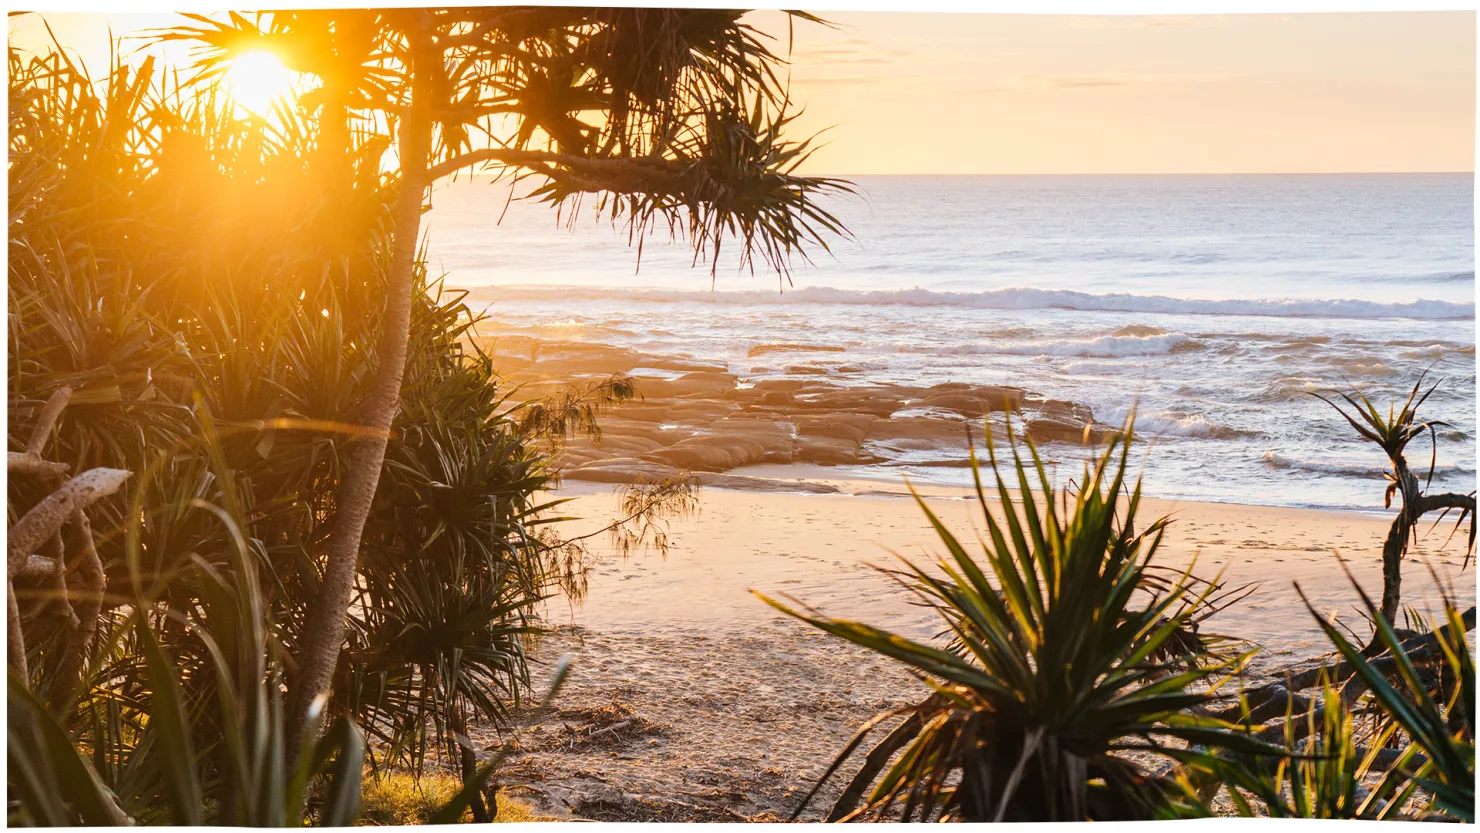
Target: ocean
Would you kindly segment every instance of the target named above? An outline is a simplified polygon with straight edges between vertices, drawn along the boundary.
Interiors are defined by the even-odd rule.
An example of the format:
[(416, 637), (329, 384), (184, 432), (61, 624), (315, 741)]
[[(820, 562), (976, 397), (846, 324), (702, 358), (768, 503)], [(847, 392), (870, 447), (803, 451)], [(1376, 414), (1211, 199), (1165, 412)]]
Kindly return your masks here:
[[(474, 178), (438, 188), (427, 220), (432, 268), (451, 286), (480, 287), (478, 305), (505, 330), (554, 339), (600, 342), (726, 364), (748, 383), (839, 360), (836, 353), (746, 355), (753, 346), (779, 343), (846, 348), (846, 361), (858, 370), (837, 383), (956, 381), (1019, 386), (1046, 396), (1088, 404), (1100, 422), (1118, 424), (1135, 409), (1146, 492), (1161, 497), (1271, 505), (1369, 509), (1382, 507), (1384, 458), (1312, 392), (1360, 390), (1382, 406), (1406, 393), (1426, 369), (1439, 386), (1419, 415), (1440, 422), (1433, 488), (1464, 492), (1475, 490), (1475, 296), (1472, 174), (1465, 174), (854, 177), (859, 195), (828, 200), (854, 236), (795, 265), (789, 285), (758, 267), (752, 276), (728, 254), (713, 272), (665, 234), (644, 240), (640, 263), (626, 231), (585, 214), (509, 198), (508, 185)], [(970, 473), (904, 457), (876, 474), (965, 483)], [(1411, 445), (1410, 462), (1427, 471), (1431, 447), (1426, 436)], [(1054, 459), (1074, 459), (1074, 449), (1050, 447)]]

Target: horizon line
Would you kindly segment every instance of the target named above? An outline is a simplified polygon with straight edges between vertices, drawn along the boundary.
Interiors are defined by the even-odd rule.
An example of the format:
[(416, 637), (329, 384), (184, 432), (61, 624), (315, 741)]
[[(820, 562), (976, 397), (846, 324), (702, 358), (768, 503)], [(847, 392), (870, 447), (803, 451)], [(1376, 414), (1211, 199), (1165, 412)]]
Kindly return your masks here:
[(956, 176), (1003, 177), (1030, 177), (1063, 176), (1087, 177), (1096, 176), (1318, 176), (1362, 176), (1366, 175), (1385, 176), (1420, 175), (1475, 175), (1475, 169), (1462, 170), (1395, 170), (1373, 171), (1189, 171), (1155, 172), (963, 172), (876, 173), (864, 172), (810, 174), (816, 176), (839, 177), (871, 176), (876, 177), (923, 177), (927, 176), (946, 177)]
[[(832, 178), (863, 177), (1113, 177), (1133, 177), (1224, 176), (1228, 177), (1245, 176), (1416, 176), (1421, 175), (1448, 176), (1459, 175), (1476, 176), (1475, 169), (1460, 170), (1396, 170), (1374, 171), (1213, 171), (1129, 172), (925, 172), (903, 173), (855, 172), (818, 172), (805, 175)], [(458, 177), (498, 178), (499, 174), (483, 171), (459, 172)]]

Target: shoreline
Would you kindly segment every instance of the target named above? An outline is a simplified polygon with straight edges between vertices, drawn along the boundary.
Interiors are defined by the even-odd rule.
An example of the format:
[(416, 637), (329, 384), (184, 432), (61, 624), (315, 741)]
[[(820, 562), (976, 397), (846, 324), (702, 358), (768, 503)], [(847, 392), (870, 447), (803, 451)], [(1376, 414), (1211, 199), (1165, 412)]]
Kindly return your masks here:
[[(939, 496), (974, 497), (974, 490), (970, 487), (922, 476), (917, 472), (891, 472), (887, 469), (791, 463), (787, 464), (756, 464), (739, 467), (717, 475), (699, 473), (695, 475), (701, 487), (707, 490), (736, 491), (766, 491), (788, 494), (819, 494), (817, 486), (832, 486), (840, 489), (836, 494), (859, 496), (885, 496), (910, 497), (906, 483), (948, 493)], [(1385, 519), (1383, 523), (1390, 523), (1396, 510), (1361, 506), (1259, 503), (1162, 495), (1143, 491), (1143, 499), (1168, 504), (1193, 504), (1212, 507), (1223, 506), (1238, 508), (1284, 510), (1352, 515), (1366, 519)], [(610, 484), (578, 479), (563, 483), (558, 491), (567, 494), (603, 494), (610, 490)], [(897, 487), (897, 491), (872, 489), (848, 492), (845, 484), (885, 484)], [(978, 450), (985, 479), (989, 464)], [(1010, 493), (1018, 494), (1017, 488), (1009, 488)], [(970, 465), (960, 465), (961, 470), (968, 470)]]

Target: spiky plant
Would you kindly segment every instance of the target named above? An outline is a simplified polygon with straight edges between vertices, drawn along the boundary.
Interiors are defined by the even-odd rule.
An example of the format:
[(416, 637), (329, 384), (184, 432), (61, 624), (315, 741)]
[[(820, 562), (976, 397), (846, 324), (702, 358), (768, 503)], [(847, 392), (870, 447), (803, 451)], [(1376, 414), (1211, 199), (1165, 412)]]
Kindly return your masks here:
[[(224, 532), (225, 552), (192, 553), (187, 558), (199, 599), (189, 608), (173, 608), (144, 573), (141, 499), (149, 493), (142, 487), (133, 491), (127, 542), (131, 592), (121, 593), (128, 601), (99, 647), (96, 676), (71, 694), (76, 706), (58, 710), (36, 698), (26, 678), (12, 670), (8, 682), (8, 750), (11, 824), (52, 826), (148, 823), (302, 826), (308, 809), (309, 783), (323, 773), (329, 780), (313, 813), (319, 822), (338, 827), (352, 822), (357, 811), (365, 741), (353, 721), (343, 717), (311, 752), (290, 761), (283, 758), (282, 664), (271, 661), (267, 609), (257, 576), (259, 554), (244, 534), (240, 495), (229, 485), (220, 492), (224, 507), (189, 497), (179, 511), (202, 516)], [(208, 421), (200, 454), (219, 483), (233, 480)], [(326, 718), (322, 700), (313, 711), (316, 723)], [(160, 465), (141, 475), (146, 482), (165, 468)]]
[(1303, 712), (1295, 711), (1297, 701), (1290, 697), (1281, 730), (1287, 755), (1257, 759), (1231, 759), (1214, 752), (1189, 767), (1190, 782), (1206, 797), (1226, 786), (1229, 799), (1240, 816), (1258, 817), (1341, 819), (1381, 819), (1390, 809), (1391, 791), (1371, 792), (1369, 782), (1391, 763), (1388, 745), (1397, 726), (1388, 721), (1362, 737), (1367, 746), (1358, 746), (1359, 734), (1353, 712), (1342, 700), (1341, 687), (1324, 676), (1319, 687), (1319, 698), (1299, 702), (1312, 707)]
[[(1338, 394), (1350, 408), (1350, 412), (1326, 396), (1312, 394), (1337, 410), (1361, 438), (1378, 446), (1388, 458), (1392, 470), (1384, 474), (1388, 482), (1383, 505), (1390, 507), (1395, 494), (1399, 497), (1399, 511), (1383, 544), (1383, 588), (1380, 612), (1388, 622), (1396, 621), (1401, 604), (1401, 562), (1413, 539), (1414, 529), (1424, 514), (1439, 511), (1442, 517), (1457, 509), (1456, 529), (1462, 526), (1467, 516), (1471, 520), (1466, 553), (1466, 563), (1475, 546), (1475, 494), (1429, 494), (1426, 490), (1432, 480), (1437, 454), (1437, 428), (1445, 426), (1445, 422), (1419, 419), (1418, 410), (1440, 385), (1437, 381), (1424, 390), (1426, 371), (1419, 378), (1401, 406), (1395, 402), (1389, 405), (1386, 415), (1364, 394), (1357, 392)], [(1431, 446), (1430, 466), (1422, 488), (1405, 455), (1409, 444), (1427, 433)], [(1368, 649), (1376, 649), (1376, 637)]]
[[(146, 594), (144, 581), (134, 581), (130, 609), (98, 653), (113, 659), (80, 697), (77, 710), (65, 719), (36, 696), (22, 675), (9, 672), (7, 701), (8, 823), (15, 826), (67, 826), (112, 827), (144, 823), (207, 824), (260, 827), (349, 826), (358, 816), (366, 743), (354, 719), (340, 715), (326, 734), (293, 758), (286, 758), (282, 666), (271, 647), (269, 609), (257, 576), (261, 543), (245, 539), (239, 496), (227, 488), (227, 507), (192, 499), (187, 509), (222, 527), (230, 543), (226, 569), (215, 568), (210, 552), (191, 556), (191, 565), (201, 598), (190, 611), (175, 610)], [(509, 748), (506, 744), (485, 764), (464, 775), (462, 788), (434, 812), (438, 822), (457, 821), (479, 798), (479, 792)], [(208, 431), (208, 456), (220, 481), (231, 482), (219, 445)], [(134, 574), (139, 579), (141, 536), (134, 529), (129, 536)], [(567, 668), (561, 665), (540, 705), (547, 707), (565, 679)], [(168, 646), (184, 640), (198, 649), (194, 657), (174, 655)], [(314, 729), (328, 718), (322, 698), (313, 708)]]
[[(1371, 696), (1373, 703), (1409, 741), (1379, 785), (1368, 796), (1365, 802), (1389, 815), (1402, 811), (1420, 790), (1429, 794), (1421, 810), (1473, 823), (1475, 812), (1475, 780), (1474, 713), (1476, 701), (1474, 661), (1464, 637), (1466, 626), (1451, 599), (1445, 598), (1442, 626), (1431, 629), (1432, 643), (1422, 664), (1438, 669), (1439, 689), (1420, 674), (1421, 659), (1406, 649), (1391, 624), (1361, 587), (1352, 582), (1375, 625), (1381, 654), (1370, 659), (1344, 635), (1329, 618), (1319, 613), (1302, 594), (1306, 607)], [(1343, 702), (1349, 702), (1356, 690), (1343, 691)]]
[[(1442, 615), (1424, 635), (1404, 642), (1354, 578), (1352, 584), (1376, 628), (1376, 657), (1356, 646), (1329, 617), (1317, 611), (1301, 592), (1302, 600), (1342, 660), (1323, 671), (1320, 698), (1289, 700), (1283, 728), (1285, 751), (1281, 756), (1251, 759), (1211, 752), (1190, 762), (1189, 770), (1228, 787), (1227, 793), (1240, 815), (1265, 817), (1384, 820), (1474, 820), (1474, 665), (1465, 637), (1468, 626), (1447, 594)], [(1358, 716), (1371, 727), (1362, 733), (1355, 729)]]
[[(905, 720), (873, 751), (829, 815), (830, 820), (1074, 821), (1145, 818), (1180, 813), (1180, 788), (1147, 759), (1176, 760), (1187, 745), (1227, 745), (1255, 753), (1265, 748), (1228, 724), (1185, 714), (1208, 698), (1203, 689), (1237, 664), (1238, 658), (1210, 660), (1193, 647), (1175, 647), (1217, 584), (1193, 592), (1187, 575), (1154, 582), (1149, 571), (1167, 525), (1165, 518), (1140, 525), (1140, 486), (1127, 483), (1128, 425), (1085, 470), (1078, 491), (1057, 490), (1031, 441), (1013, 442), (1009, 472), (1002, 474), (990, 433), (986, 443), (999, 506), (991, 507), (974, 452), (971, 459), (987, 538), (974, 558), (917, 495), (916, 499), (949, 553), (927, 570), (905, 561), (900, 580), (940, 617), (953, 641), (942, 646), (923, 643), (861, 623), (797, 610), (762, 596), (771, 605), (844, 640), (895, 659), (912, 669), (933, 693), (923, 704), (902, 711)], [(870, 731), (896, 712), (872, 720), (842, 752), (822, 780), (837, 772)]]

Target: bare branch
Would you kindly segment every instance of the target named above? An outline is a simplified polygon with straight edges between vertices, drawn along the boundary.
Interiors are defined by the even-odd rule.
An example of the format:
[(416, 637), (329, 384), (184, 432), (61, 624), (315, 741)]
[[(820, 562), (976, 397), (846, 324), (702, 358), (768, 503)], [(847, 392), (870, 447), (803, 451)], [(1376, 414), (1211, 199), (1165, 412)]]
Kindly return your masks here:
[(28, 677), (23, 627), (20, 618), (19, 608), (12, 581), (7, 580), (7, 657), (9, 666), (23, 679)]
[(30, 477), (38, 479), (58, 479), (64, 477), (69, 468), (66, 463), (46, 461), (31, 453), (8, 452), (7, 465), (7, 471), (11, 476)]
[(97, 468), (84, 473), (66, 483), (29, 510), (8, 532), (8, 575), (13, 578), (31, 555), (46, 541), (57, 534), (63, 525), (77, 513), (104, 497), (114, 494), (131, 474), (127, 470)]
[(586, 184), (582, 190), (653, 193), (674, 188), (683, 169), (679, 164), (660, 158), (597, 158), (551, 152), (505, 148), (486, 148), (466, 152), (429, 168), (429, 179), (435, 181), (461, 170), (484, 164), (525, 167), (552, 178), (564, 177), (568, 181)]
[(26, 450), (27, 455), (39, 456), (50, 438), (62, 411), (68, 403), (73, 392), (71, 388), (64, 386), (53, 393), (43, 407), (27, 443)]

